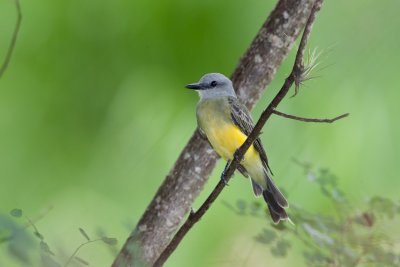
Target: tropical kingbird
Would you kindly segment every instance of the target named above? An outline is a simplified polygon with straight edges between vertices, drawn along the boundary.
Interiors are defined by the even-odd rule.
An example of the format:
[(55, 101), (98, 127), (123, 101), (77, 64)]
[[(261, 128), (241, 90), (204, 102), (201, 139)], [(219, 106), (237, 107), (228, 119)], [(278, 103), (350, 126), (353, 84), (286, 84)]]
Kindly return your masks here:
[[(211, 145), (216, 152), (223, 158), (229, 162), (233, 160), (235, 151), (244, 143), (254, 126), (250, 113), (244, 105), (240, 103), (236, 96), (231, 80), (219, 73), (211, 73), (203, 76), (198, 83), (188, 84), (186, 88), (195, 90), (199, 93), (200, 99), (197, 105), (196, 115), (200, 133)], [(271, 217), (274, 223), (278, 223), (281, 220), (287, 220), (288, 216), (284, 209), (288, 207), (288, 202), (272, 180), (272, 174), (268, 164), (268, 160), (260, 139), (258, 137), (247, 151), (239, 165), (238, 170), (246, 177), (250, 177), (250, 179), (254, 194), (258, 197), (262, 195), (268, 206)]]

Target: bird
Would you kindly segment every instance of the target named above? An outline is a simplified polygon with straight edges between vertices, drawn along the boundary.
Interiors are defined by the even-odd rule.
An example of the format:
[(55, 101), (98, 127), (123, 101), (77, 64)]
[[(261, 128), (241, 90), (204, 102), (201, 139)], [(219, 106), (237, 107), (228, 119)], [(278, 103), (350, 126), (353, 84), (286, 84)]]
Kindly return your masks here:
[[(212, 147), (220, 157), (227, 161), (227, 166), (234, 158), (235, 153), (239, 147), (243, 144), (254, 127), (254, 123), (250, 113), (237, 97), (234, 89), (231, 80), (222, 74), (218, 73), (208, 73), (201, 77), (199, 82), (186, 85), (186, 88), (197, 91), (200, 99), (196, 108), (196, 115), (198, 127), (200, 134)], [(249, 178), (255, 196), (258, 197), (262, 196), (267, 204), (272, 221), (276, 224), (285, 220), (290, 220), (285, 210), (289, 205), (285, 197), (275, 184), (272, 178), (272, 173), (268, 163), (268, 159), (260, 138), (257, 138), (246, 152), (237, 169), (246, 177)], [(220, 178), (224, 180), (224, 173)]]

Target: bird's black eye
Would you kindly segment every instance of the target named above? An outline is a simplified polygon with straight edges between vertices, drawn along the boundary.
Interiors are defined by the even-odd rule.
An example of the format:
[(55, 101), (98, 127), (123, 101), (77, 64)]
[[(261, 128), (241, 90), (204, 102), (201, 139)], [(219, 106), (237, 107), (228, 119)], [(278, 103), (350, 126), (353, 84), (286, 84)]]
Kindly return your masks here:
[(217, 84), (217, 82), (215, 81), (213, 81), (210, 83), (211, 87), (215, 87)]

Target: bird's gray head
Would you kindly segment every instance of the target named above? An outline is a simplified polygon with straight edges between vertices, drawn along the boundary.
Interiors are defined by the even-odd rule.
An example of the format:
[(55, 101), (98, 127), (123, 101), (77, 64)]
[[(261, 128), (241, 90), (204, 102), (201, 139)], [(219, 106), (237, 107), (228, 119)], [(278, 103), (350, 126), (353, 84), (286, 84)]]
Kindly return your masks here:
[(194, 83), (186, 85), (186, 88), (195, 90), (198, 92), (201, 99), (213, 98), (217, 97), (226, 96), (231, 96), (236, 97), (236, 95), (231, 82), (229, 78), (228, 78), (222, 74), (218, 73), (210, 73), (203, 76), (198, 83)]

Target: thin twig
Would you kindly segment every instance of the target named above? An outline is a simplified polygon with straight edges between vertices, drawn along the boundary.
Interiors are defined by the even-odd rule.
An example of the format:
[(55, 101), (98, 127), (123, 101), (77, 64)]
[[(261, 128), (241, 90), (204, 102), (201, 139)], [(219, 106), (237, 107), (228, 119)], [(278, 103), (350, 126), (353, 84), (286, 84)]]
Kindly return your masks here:
[(46, 210), (42, 211), (42, 212), (31, 219), (24, 225), (24, 229), (26, 229), (32, 225), (32, 223), (36, 223), (44, 218), (53, 208), (53, 206), (49, 206)]
[(29, 225), (32, 226), (35, 232), (36, 233), (40, 233), (38, 230), (38, 229), (34, 223), (29, 217), (25, 216), (26, 219)]
[[(27, 221), (23, 227), (23, 229), (28, 229), (26, 228), (32, 227), (34, 228), (34, 232), (39, 233), (36, 228), (35, 223), (41, 220), (49, 212), (50, 212), (53, 207), (51, 205), (50, 207), (33, 219), (28, 218), (30, 217), (25, 216)], [(0, 244), (6, 242), (11, 241), (14, 236), (12, 233), (10, 236), (4, 237), (0, 239)]]
[(349, 113), (346, 113), (336, 117), (330, 119), (326, 118), (306, 118), (288, 114), (281, 112), (277, 110), (273, 110), (273, 113), (279, 116), (286, 118), (300, 121), (305, 122), (327, 123), (332, 123), (338, 120), (346, 117), (349, 116)]
[[(323, 0), (316, 0), (312, 9), (304, 30), (296, 56), (295, 62), (291, 74), (286, 79), (281, 89), (266, 109), (264, 110), (249, 136), (239, 149), (236, 151), (235, 156), (225, 173), (225, 181), (228, 182), (234, 173), (245, 153), (260, 133), (265, 123), (270, 117), (277, 106), (282, 100), (285, 97), (293, 83), (300, 77), (303, 70), (302, 61), (305, 47), (309, 37), (317, 12), (320, 10)], [(221, 180), (217, 185), (206, 200), (196, 212), (190, 213), (187, 219), (175, 235), (171, 241), (154, 264), (153, 267), (161, 267), (169, 257), (175, 250), (184, 237), (193, 226), (193, 225), (199, 221), (222, 191), (225, 186), (225, 182)]]
[(12, 37), (11, 41), (8, 48), (5, 58), (0, 68), (0, 79), (8, 67), (12, 54), (14, 50), (17, 38), (19, 32), (22, 19), (22, 14), (19, 0), (14, 0), (17, 12), (17, 19)]
[(77, 254), (82, 247), (89, 244), (89, 243), (98, 242), (96, 241), (100, 241), (103, 239), (99, 238), (98, 239), (90, 240), (79, 245), (72, 254), (67, 261), (63, 266), (63, 267), (67, 267), (71, 262)]

